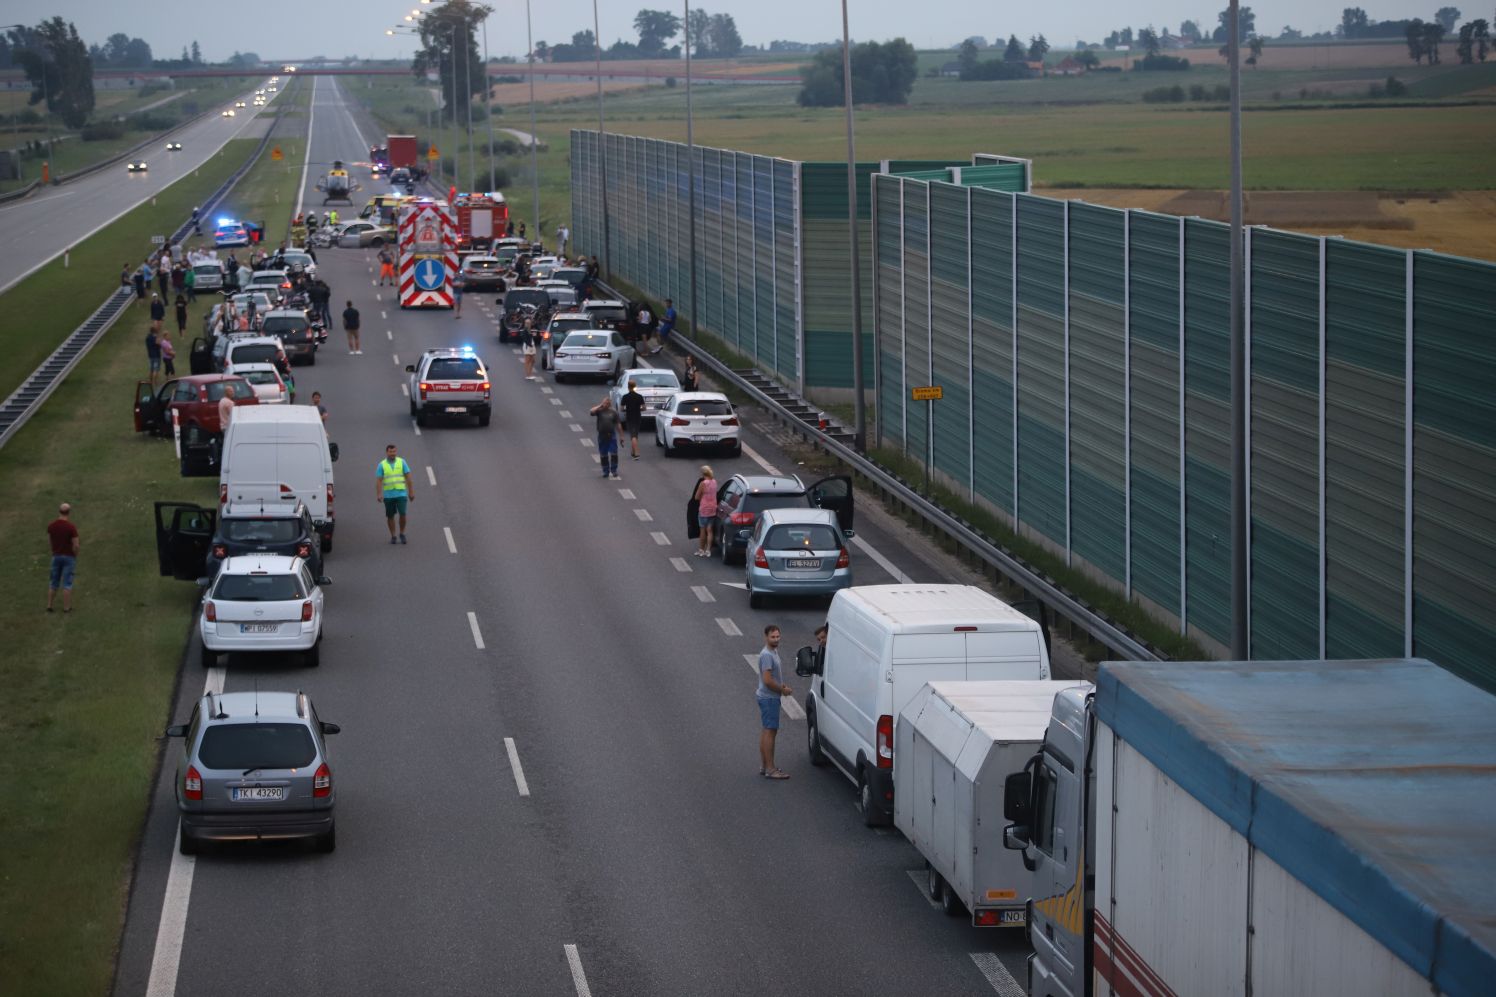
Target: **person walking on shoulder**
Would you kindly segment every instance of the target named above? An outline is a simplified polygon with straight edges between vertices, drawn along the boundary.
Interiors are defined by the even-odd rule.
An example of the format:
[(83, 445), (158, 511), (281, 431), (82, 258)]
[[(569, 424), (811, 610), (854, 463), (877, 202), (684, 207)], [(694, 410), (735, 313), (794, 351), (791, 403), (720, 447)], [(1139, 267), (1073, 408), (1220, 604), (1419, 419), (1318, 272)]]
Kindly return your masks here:
[(761, 776), (774, 780), (789, 779), (789, 774), (776, 767), (774, 757), (776, 736), (780, 723), (781, 696), (792, 695), (793, 689), (782, 681), (782, 664), (777, 650), (781, 637), (780, 627), (770, 624), (764, 628), (765, 643), (758, 660), (759, 682), (756, 693), (762, 727), (760, 735)]
[(461, 315), (464, 289), (464, 281), (460, 272), (453, 276), (451, 283), (454, 308), (454, 319), (460, 319)]
[(677, 319), (677, 313), (671, 298), (665, 298), (666, 309), (659, 321), (657, 344), (652, 353), (659, 354), (666, 346)]
[(599, 404), (592, 407), (588, 412), (595, 417), (599, 457), (603, 478), (618, 477), (618, 436), (620, 424), (618, 413), (613, 407), (610, 396), (605, 396)]
[(697, 504), (698, 525), (700, 530), (699, 547), (693, 556), (704, 557), (711, 557), (713, 530), (718, 509), (718, 484), (715, 479), (713, 469), (708, 465), (703, 465), (700, 469), (701, 478), (698, 483), (693, 498)]
[(643, 396), (638, 393), (636, 381), (630, 379), (627, 391), (621, 399), (622, 414), (626, 431), (630, 439), (632, 459), (636, 461), (639, 459), (639, 448), (638, 439), (645, 403)]
[(681, 379), (683, 391), (694, 392), (699, 390), (699, 372), (692, 355), (688, 354), (686, 358), (684, 370)]
[(348, 299), (342, 318), (348, 342), (350, 355), (362, 355), (360, 339), (360, 314), (354, 306), (352, 301)]
[(54, 599), (58, 591), (62, 590), (63, 612), (71, 612), (71, 594), (74, 585), (76, 562), (80, 546), (79, 532), (70, 519), (71, 506), (65, 502), (60, 504), (57, 518), (48, 525), (47, 529), (52, 553), (46, 611), (53, 612)]
[(405, 533), (408, 504), (414, 497), (411, 486), (412, 476), (408, 463), (398, 455), (396, 445), (392, 443), (387, 445), (385, 458), (376, 466), (376, 498), (383, 502), (389, 531), (391, 544), (403, 544), (407, 543)]

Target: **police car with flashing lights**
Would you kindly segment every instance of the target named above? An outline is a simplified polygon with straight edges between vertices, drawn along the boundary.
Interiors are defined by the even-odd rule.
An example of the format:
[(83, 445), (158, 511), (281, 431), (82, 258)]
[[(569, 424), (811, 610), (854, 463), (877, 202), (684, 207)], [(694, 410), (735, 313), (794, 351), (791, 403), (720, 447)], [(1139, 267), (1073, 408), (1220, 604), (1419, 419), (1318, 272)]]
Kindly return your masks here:
[(467, 417), (475, 416), (480, 426), (489, 426), (491, 418), (491, 382), (486, 366), (469, 345), (459, 348), (436, 348), (425, 351), (417, 363), (405, 366), (409, 377), (410, 413), (418, 426), (424, 427), (431, 415)]
[(217, 220), (214, 236), (215, 245), (219, 247), (229, 247), (248, 246), (250, 242), (249, 232), (242, 222), (229, 218), (221, 218)]

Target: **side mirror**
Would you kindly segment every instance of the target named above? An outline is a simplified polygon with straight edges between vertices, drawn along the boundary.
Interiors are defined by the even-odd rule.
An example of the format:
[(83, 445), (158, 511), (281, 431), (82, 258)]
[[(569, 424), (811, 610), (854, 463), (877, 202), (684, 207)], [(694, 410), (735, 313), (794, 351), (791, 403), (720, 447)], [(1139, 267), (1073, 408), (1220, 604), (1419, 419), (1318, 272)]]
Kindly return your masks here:
[(843, 534), (846, 539), (853, 539), (856, 535), (855, 530), (851, 529), (843, 529)]
[[(1014, 824), (1006, 827), (1004, 831), (1004, 848), (1011, 850), (1026, 851), (1030, 843), (1029, 826)], [(1025, 865), (1031, 872), (1035, 865), (1030, 865), (1027, 855), (1025, 855)]]
[(801, 677), (809, 677), (819, 673), (820, 669), (817, 665), (817, 648), (810, 646), (805, 646), (796, 651), (796, 674)]
[(414, 373), (416, 369), (414, 365), (409, 364), (404, 366), (405, 371), (409, 373)]
[(339, 458), (339, 452), (338, 443), (329, 441), (329, 450), (330, 460), (333, 462), (337, 462)]
[[(1017, 824), (1025, 824), (1029, 821), (1032, 778), (1031, 772), (1027, 767), (1024, 771), (1010, 774), (1005, 778), (1003, 812), (1004, 818)], [(1025, 828), (1025, 841), (1028, 834)]]
[(167, 737), (185, 737), (187, 732), (187, 725), (177, 724), (179, 725), (172, 725), (167, 727), (165, 733)]
[(197, 586), (206, 589), (211, 583), (212, 579), (207, 576), (201, 576), (196, 579)]
[(332, 584), (332, 579), (324, 575), (320, 575), (315, 580), (318, 586), (326, 586)]
[(325, 735), (332, 735), (340, 733), (341, 729), (339, 724), (325, 721), (321, 721), (320, 726), (321, 732)]

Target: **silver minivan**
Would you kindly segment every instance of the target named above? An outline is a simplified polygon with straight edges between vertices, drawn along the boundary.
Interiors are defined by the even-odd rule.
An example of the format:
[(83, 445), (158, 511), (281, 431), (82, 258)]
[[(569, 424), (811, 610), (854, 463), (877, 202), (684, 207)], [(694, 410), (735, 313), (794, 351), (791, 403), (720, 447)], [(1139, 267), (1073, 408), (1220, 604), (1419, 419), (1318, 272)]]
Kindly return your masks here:
[(766, 596), (831, 595), (854, 584), (847, 540), (854, 536), (852, 530), (841, 530), (835, 510), (816, 508), (772, 508), (761, 512), (748, 542), (745, 560), (745, 579), (751, 608), (760, 608)]

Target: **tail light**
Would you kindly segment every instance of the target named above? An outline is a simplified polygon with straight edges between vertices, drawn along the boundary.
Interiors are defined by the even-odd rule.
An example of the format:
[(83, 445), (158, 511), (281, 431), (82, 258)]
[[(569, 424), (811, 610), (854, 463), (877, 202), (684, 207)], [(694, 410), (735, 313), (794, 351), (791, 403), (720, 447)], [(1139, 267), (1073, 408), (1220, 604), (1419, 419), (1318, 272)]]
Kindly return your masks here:
[(204, 615), (205, 620), (209, 622), (216, 622), (216, 609), (215, 604), (211, 601), (205, 602)]
[(288, 485), (284, 483), (279, 483), (279, 493), (282, 499), (294, 498), (294, 490)]
[(680, 417), (673, 417), (670, 424), (673, 427), (681, 427), (689, 425), (688, 420)]
[(332, 790), (332, 781), (331, 770), (327, 763), (323, 762), (314, 773), (313, 784), (313, 798), (327, 798), (331, 796)]
[(296, 549), (296, 556), (303, 558), (309, 558), (311, 550), (310, 544), (304, 542), (299, 544)]
[(311, 600), (303, 601), (301, 617), (301, 622), (309, 622), (312, 620), (313, 606)]
[(720, 425), (727, 426), (737, 426), (740, 424), (736, 416), (725, 418)]
[(427, 394), (430, 389), (430, 385), (429, 382), (420, 382), (418, 388), (421, 400), (425, 400)]
[(835, 565), (836, 569), (849, 568), (849, 551), (844, 546), (841, 550)]
[(876, 739), (877, 767), (881, 769), (892, 769), (893, 745), (893, 719), (891, 715), (883, 715), (878, 718), (876, 729)]
[(481, 385), (481, 389), (485, 397), (489, 397), (491, 393), (491, 382), (485, 380)]
[(227, 503), (227, 487), (226, 483), (221, 483), (219, 491), (219, 502), (221, 506)]
[(736, 512), (729, 515), (729, 522), (734, 525), (743, 526), (753, 524), (756, 518), (756, 514), (751, 512)]
[(611, 352), (602, 352), (596, 355), (600, 359), (610, 359), (612, 355), (611, 356)]
[(754, 557), (754, 566), (759, 568), (768, 569), (769, 567), (764, 548), (761, 546), (756, 549)]
[(189, 765), (183, 779), (183, 795), (185, 799), (199, 801), (203, 799), (201, 775), (194, 766)]
[(329, 522), (333, 519), (334, 513), (334, 485), (330, 482), (326, 484), (326, 494), (327, 516)]
[(224, 559), (228, 556), (226, 546), (225, 544), (214, 544), (212, 548), (212, 556), (216, 559)]

